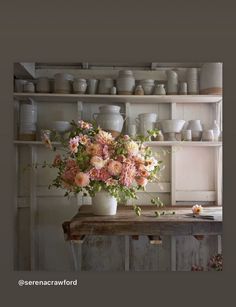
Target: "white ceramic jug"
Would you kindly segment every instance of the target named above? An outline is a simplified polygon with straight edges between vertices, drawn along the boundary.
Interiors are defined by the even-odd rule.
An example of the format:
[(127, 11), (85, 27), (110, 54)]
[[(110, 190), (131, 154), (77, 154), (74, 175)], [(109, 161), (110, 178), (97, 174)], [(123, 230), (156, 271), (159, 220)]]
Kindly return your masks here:
[(147, 130), (149, 130), (154, 129), (156, 121), (157, 121), (157, 114), (155, 113), (143, 113), (138, 115), (138, 118), (136, 118), (136, 122), (139, 128), (138, 130), (141, 135), (148, 136), (148, 134)]
[(95, 113), (94, 112), (93, 117), (99, 126), (103, 129), (110, 132), (115, 137), (117, 137), (121, 132), (123, 127), (124, 121), (123, 117), (122, 116), (120, 112), (120, 108), (119, 106), (111, 105), (106, 105), (104, 106), (100, 106), (99, 109), (100, 113)]

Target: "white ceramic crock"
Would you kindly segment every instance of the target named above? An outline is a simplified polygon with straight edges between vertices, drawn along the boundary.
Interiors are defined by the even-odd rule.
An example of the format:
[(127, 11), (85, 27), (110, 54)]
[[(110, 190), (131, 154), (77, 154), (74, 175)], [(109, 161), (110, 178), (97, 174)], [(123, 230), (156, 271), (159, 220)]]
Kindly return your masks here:
[(104, 78), (106, 79), (102, 79), (99, 81), (98, 92), (100, 94), (110, 94), (110, 91), (113, 86), (114, 86), (114, 82), (113, 79), (109, 78)]
[(74, 93), (83, 94), (86, 92), (87, 87), (87, 83), (85, 79), (75, 79), (73, 82), (73, 91)]
[(145, 79), (140, 81), (140, 85), (142, 85), (144, 92), (145, 95), (152, 95), (154, 87), (154, 80), (150, 79)]
[(104, 130), (111, 132), (114, 137), (117, 137), (121, 132), (123, 127), (124, 121), (124, 120), (120, 112), (120, 108), (119, 106), (111, 105), (106, 105), (104, 106), (100, 106), (99, 109), (100, 113), (95, 113), (94, 112), (93, 117), (99, 126)]
[(65, 73), (58, 73), (54, 75), (54, 89), (55, 93), (62, 93), (64, 94), (71, 93), (72, 87), (73, 76), (71, 74)]
[(45, 77), (41, 77), (37, 79), (36, 88), (36, 92), (41, 93), (49, 93), (50, 91), (50, 83), (49, 78)]
[(223, 90), (222, 85), (222, 74), (223, 64), (221, 63), (204, 63), (201, 69), (200, 76), (200, 94), (222, 94)]
[(198, 72), (197, 68), (189, 68), (187, 71), (186, 76), (187, 74), (187, 80), (188, 94), (191, 95), (195, 95), (199, 93), (198, 76)]
[(133, 94), (134, 89), (135, 85), (135, 79), (131, 70), (122, 70), (120, 71), (116, 82), (118, 94), (122, 95), (129, 95)]
[(146, 136), (148, 136), (148, 130), (154, 129), (156, 121), (157, 121), (157, 114), (155, 113), (141, 113), (143, 114), (139, 114), (135, 121), (138, 126), (138, 130), (139, 134)]
[(101, 192), (97, 192), (93, 198), (92, 196), (92, 211), (94, 215), (115, 215), (117, 211), (117, 202), (116, 198), (109, 194), (108, 192), (104, 191), (99, 191)]

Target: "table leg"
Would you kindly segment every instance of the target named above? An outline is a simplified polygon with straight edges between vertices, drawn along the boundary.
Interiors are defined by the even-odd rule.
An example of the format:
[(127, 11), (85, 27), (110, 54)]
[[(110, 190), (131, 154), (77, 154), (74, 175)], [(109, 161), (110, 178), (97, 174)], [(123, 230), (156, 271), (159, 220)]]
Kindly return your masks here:
[(81, 271), (81, 265), (82, 249), (82, 243), (79, 243), (74, 241), (70, 241), (70, 246), (72, 254), (74, 267), (75, 271)]
[(129, 236), (125, 236), (125, 271), (129, 271), (130, 269), (130, 238)]

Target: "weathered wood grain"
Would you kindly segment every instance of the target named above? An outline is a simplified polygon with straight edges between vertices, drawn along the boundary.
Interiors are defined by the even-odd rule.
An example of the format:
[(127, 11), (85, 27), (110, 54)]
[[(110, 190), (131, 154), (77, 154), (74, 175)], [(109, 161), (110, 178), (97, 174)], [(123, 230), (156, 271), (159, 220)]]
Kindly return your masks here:
[(142, 206), (142, 216), (136, 216), (131, 206), (120, 206), (116, 215), (114, 216), (96, 216), (91, 213), (91, 206), (82, 206), (77, 214), (69, 221), (63, 223), (63, 228), (67, 238), (67, 240), (74, 240), (82, 235), (216, 235), (222, 233), (222, 207), (204, 207), (204, 214), (214, 216), (215, 220), (208, 220), (192, 217), (190, 214), (192, 209), (188, 207), (171, 207), (164, 209), (167, 211), (173, 211), (177, 212), (173, 215), (164, 215), (157, 218), (155, 217), (154, 212), (156, 208), (155, 206)]

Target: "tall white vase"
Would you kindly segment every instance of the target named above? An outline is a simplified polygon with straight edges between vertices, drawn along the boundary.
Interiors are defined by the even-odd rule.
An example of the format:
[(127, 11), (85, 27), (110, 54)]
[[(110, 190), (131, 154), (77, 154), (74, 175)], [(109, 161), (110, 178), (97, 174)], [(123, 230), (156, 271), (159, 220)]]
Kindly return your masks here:
[(222, 70), (223, 66), (222, 63), (204, 63), (201, 69), (200, 76), (200, 94), (222, 94), (223, 89), (222, 82)]
[(92, 196), (92, 210), (94, 215), (115, 215), (117, 211), (117, 202), (116, 198), (109, 194), (108, 192), (104, 191), (99, 191), (101, 192), (97, 192), (93, 198)]

